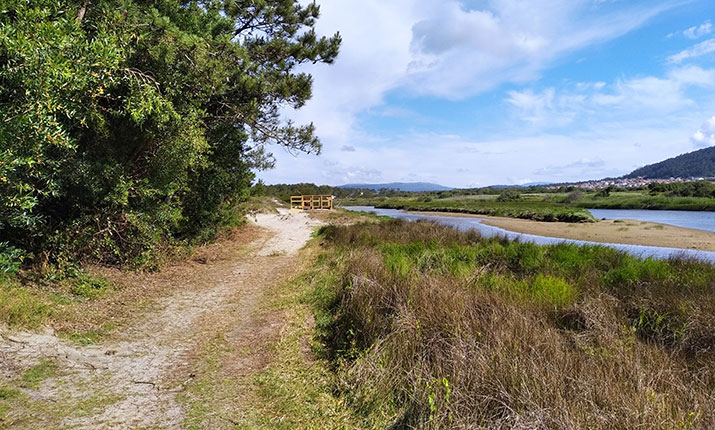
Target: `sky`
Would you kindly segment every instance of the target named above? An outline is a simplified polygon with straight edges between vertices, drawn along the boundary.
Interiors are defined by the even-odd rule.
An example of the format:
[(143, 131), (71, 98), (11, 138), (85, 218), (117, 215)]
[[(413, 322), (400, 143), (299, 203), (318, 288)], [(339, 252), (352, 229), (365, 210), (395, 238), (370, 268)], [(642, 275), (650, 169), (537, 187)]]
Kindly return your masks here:
[(308, 65), (304, 70), (313, 76), (313, 97), (302, 109), (283, 113), (298, 123), (314, 123), (323, 146), (321, 155), (291, 154), (278, 145), (269, 148), (276, 157), (276, 168), (258, 173), (258, 177), (268, 184), (307, 182), (332, 185), (351, 183), (431, 182), (454, 187), (576, 181), (621, 176), (641, 166), (715, 144), (715, 0), (318, 0), (322, 11), (316, 27), (319, 34), (331, 35), (339, 31), (343, 39), (340, 55), (333, 65)]

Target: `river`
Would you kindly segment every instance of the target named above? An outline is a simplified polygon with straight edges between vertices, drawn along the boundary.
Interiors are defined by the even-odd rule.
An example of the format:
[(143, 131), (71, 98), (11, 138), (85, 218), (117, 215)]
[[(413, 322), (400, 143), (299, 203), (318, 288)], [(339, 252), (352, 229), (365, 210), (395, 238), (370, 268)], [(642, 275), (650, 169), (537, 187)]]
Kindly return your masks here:
[(713, 232), (715, 232), (715, 212), (697, 211), (681, 211), (659, 210), (632, 210), (610, 209), (589, 209), (593, 216), (599, 219), (603, 218), (608, 219), (628, 219), (658, 223)]
[[(444, 216), (413, 213), (408, 213), (402, 210), (392, 209), (380, 209), (369, 206), (348, 206), (343, 209), (354, 211), (371, 212), (377, 215), (413, 221), (421, 219), (429, 220), (456, 228), (463, 231), (468, 230), (477, 230), (483, 237), (504, 236), (511, 240), (519, 240), (523, 242), (529, 242), (541, 245), (549, 245), (561, 243), (570, 243), (584, 245), (600, 245), (615, 248), (641, 258), (651, 258), (665, 259), (673, 257), (687, 257), (715, 263), (715, 252), (697, 250), (612, 243), (602, 243), (542, 236), (513, 232), (499, 228), (482, 224), (482, 219), (475, 217)], [(633, 219), (632, 217), (623, 217)]]

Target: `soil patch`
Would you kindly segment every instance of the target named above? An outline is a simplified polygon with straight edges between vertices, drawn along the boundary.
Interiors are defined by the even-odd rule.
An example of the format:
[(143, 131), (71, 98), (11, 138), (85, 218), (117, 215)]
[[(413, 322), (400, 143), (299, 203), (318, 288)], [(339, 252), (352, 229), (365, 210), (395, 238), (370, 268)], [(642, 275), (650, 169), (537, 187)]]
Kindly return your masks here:
[[(182, 428), (187, 414), (177, 396), (202, 376), (206, 349), (214, 344), (227, 350), (241, 352), (242, 360), (233, 360), (223, 373), (230, 375), (245, 375), (262, 368), (270, 361), (270, 350), (265, 346), (281, 334), (282, 313), (261, 311), (258, 305), (281, 282), (298, 271), (297, 252), (309, 239), (317, 222), (304, 213), (293, 214), (281, 209), (279, 214), (256, 214), (256, 227), (251, 227), (255, 239), (250, 250), (236, 255), (230, 247), (210, 246), (200, 252), (190, 261), (173, 266), (154, 274), (109, 273), (109, 278), (127, 284), (126, 294), (141, 294), (145, 291), (162, 291), (167, 295), (152, 301), (132, 319), (100, 344), (82, 347), (58, 337), (51, 328), (42, 333), (0, 331), (0, 382), (12, 384), (19, 380), (21, 374), (44, 360), (50, 360), (57, 365), (56, 375), (46, 379), (23, 400), (26, 407), (12, 408), (0, 422), (18, 428)], [(99, 309), (111, 310), (118, 303), (107, 303)]]

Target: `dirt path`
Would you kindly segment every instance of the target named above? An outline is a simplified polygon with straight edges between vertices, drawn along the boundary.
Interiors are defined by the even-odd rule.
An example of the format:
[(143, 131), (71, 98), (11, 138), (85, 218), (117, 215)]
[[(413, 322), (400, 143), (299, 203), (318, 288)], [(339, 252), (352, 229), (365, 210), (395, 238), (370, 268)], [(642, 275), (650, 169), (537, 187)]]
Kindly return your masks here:
[(255, 223), (273, 233), (257, 243), (249, 256), (238, 261), (226, 261), (208, 264), (186, 279), (176, 280), (182, 284), (173, 289), (175, 293), (158, 301), (155, 307), (135, 323), (112, 336), (112, 340), (99, 345), (81, 347), (59, 338), (49, 332), (42, 334), (0, 332), (0, 377), (7, 379), (16, 378), (22, 371), (45, 361), (51, 362), (56, 368), (55, 372), (38, 386), (22, 390), (36, 403), (24, 411), (9, 412), (9, 422), (1, 423), (13, 428), (182, 428), (186, 417), (186, 409), (178, 396), (199, 377), (203, 365), (201, 352), (209, 342), (217, 338), (230, 349), (241, 351), (240, 358), (230, 361), (230, 373), (234, 375), (248, 374), (262, 368), (271, 358), (264, 344), (281, 333), (281, 319), (265, 311), (259, 311), (257, 304), (270, 292), (272, 287), (297, 271), (297, 252), (309, 239), (318, 222), (301, 213), (291, 215), (284, 210), (278, 215), (257, 215)]

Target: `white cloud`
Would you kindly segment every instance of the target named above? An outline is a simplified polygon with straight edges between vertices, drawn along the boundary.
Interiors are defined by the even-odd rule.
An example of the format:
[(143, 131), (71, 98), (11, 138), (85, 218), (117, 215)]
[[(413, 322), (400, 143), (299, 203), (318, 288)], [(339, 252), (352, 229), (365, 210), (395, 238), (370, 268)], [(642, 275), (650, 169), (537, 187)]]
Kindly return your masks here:
[(508, 91), (508, 97), (505, 101), (515, 109), (519, 118), (536, 126), (540, 126), (557, 127), (564, 126), (572, 122), (576, 113), (581, 107), (586, 100), (586, 96), (579, 94), (570, 94), (557, 96), (554, 88), (549, 88), (540, 93), (535, 93), (530, 89), (522, 91)]
[(392, 0), (388, 2), (377, 0), (348, 1), (344, 0), (324, 0), (319, 2), (321, 6), (321, 16), (317, 22), (316, 31), (321, 34), (331, 34), (340, 31), (343, 41), (337, 61), (332, 65), (308, 65), (305, 70), (313, 76), (313, 97), (300, 111), (292, 111), (287, 114), (300, 123), (315, 121), (320, 136), (326, 144), (342, 145), (355, 131), (355, 114), (381, 104), (385, 93), (396, 86), (403, 78), (411, 58), (409, 50), (412, 23), (418, 18), (412, 14), (414, 0)]
[(565, 174), (573, 176), (579, 176), (585, 179), (597, 179), (607, 176), (609, 172), (613, 171), (604, 160), (598, 158), (592, 159), (585, 158), (563, 165), (550, 165), (546, 167), (538, 169), (534, 172), (535, 175), (546, 178), (552, 178), (556, 176), (561, 176)]
[(580, 117), (601, 118), (609, 117), (632, 118), (661, 117), (665, 114), (697, 107), (698, 102), (689, 96), (690, 88), (709, 89), (715, 88), (715, 69), (705, 69), (695, 66), (673, 68), (662, 77), (651, 76), (627, 79), (620, 79), (609, 85), (602, 82), (589, 83), (581, 81), (572, 87), (557, 91), (552, 87), (537, 93), (530, 89), (519, 91), (509, 91), (505, 100), (514, 110), (518, 118), (535, 126), (546, 128), (560, 127), (571, 124)]
[(413, 27), (412, 49), (415, 57), (410, 66), (409, 87), (419, 93), (454, 99), (460, 99), (492, 89), (505, 82), (524, 82), (535, 79), (553, 61), (570, 52), (617, 37), (639, 26), (668, 7), (662, 2), (654, 2), (648, 7), (621, 8), (618, 12), (604, 12), (605, 8), (586, 0), (560, 0), (521, 2), (514, 0), (489, 0), (481, 9), (469, 9), (461, 2), (452, 1), (440, 2), (429, 16), (417, 22)]
[(668, 57), (668, 62), (677, 64), (690, 59), (695, 58), (715, 52), (715, 38), (709, 39), (699, 43), (690, 48)]
[(710, 19), (704, 23), (698, 26), (694, 26), (687, 29), (682, 34), (691, 39), (697, 39), (703, 36), (710, 34), (712, 31), (712, 25)]
[(626, 109), (643, 108), (649, 110), (655, 110), (668, 111), (682, 108), (693, 103), (683, 93), (681, 83), (671, 79), (654, 77), (639, 78), (617, 81), (614, 85), (614, 92), (594, 94), (591, 99), (595, 105), (619, 109)]
[[(528, 2), (513, 0), (319, 0), (323, 11), (316, 30), (325, 35), (340, 30), (344, 41), (339, 58), (333, 66), (311, 66), (305, 69), (314, 76), (314, 96), (301, 111), (289, 113), (299, 123), (314, 121), (324, 145), (322, 157), (302, 156), (296, 158), (283, 151), (276, 151), (277, 169), (259, 174), (269, 183), (306, 181), (336, 185), (348, 182), (429, 181), (455, 186), (476, 186), (533, 179), (574, 180), (623, 174), (642, 164), (659, 161), (693, 148), (688, 138), (715, 109), (714, 102), (701, 103), (692, 93), (695, 88), (713, 88), (715, 71), (694, 67), (678, 67), (661, 76), (624, 77), (616, 81), (573, 84), (565, 90), (558, 88), (512, 90), (503, 98), (517, 118), (506, 115), (490, 134), (474, 131), (422, 134), (405, 130), (401, 136), (393, 131), (385, 135), (363, 129), (362, 114), (369, 112), (373, 118), (398, 118), (404, 122), (418, 122), (409, 101), (400, 107), (390, 103), (385, 94), (396, 94), (402, 99), (425, 95), (439, 99), (465, 99), (507, 83), (529, 83), (554, 62), (577, 50), (623, 35), (678, 1), (602, 3), (597, 5), (594, 0), (536, 0)], [(558, 133), (548, 129), (553, 125), (571, 128)], [(480, 7), (467, 8), (467, 2)]]
[(623, 175), (642, 165), (656, 162), (692, 150), (688, 137), (697, 126), (686, 121), (682, 123), (648, 125), (644, 127), (639, 124), (609, 123), (600, 124), (598, 129), (574, 133), (570, 135), (546, 133), (521, 137), (497, 136), (493, 139), (471, 139), (459, 136), (434, 133), (405, 135), (385, 145), (359, 149), (348, 157), (333, 148), (323, 156), (329, 163), (318, 160), (310, 161), (308, 157), (294, 158), (280, 153), (278, 162), (291, 168), (260, 174), (269, 183), (296, 182), (295, 171), (301, 171), (300, 181), (338, 185), (351, 182), (402, 182), (425, 181), (460, 187), (484, 186), (493, 184), (532, 182), (536, 180), (559, 181), (573, 181)]
[(699, 130), (691, 136), (691, 141), (696, 147), (701, 148), (712, 146), (715, 146), (715, 116), (714, 116), (703, 123)]

